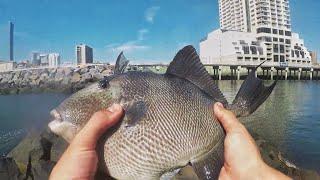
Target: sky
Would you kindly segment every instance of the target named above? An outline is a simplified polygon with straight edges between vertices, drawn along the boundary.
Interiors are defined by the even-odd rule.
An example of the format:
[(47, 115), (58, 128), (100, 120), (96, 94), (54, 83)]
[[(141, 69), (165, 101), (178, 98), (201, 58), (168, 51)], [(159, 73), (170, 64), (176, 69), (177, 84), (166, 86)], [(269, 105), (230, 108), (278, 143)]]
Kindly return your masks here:
[[(210, 32), (219, 27), (218, 0), (89, 0), (0, 0), (0, 61), (9, 59), (9, 39), (8, 20), (15, 23), (15, 61), (30, 59), (32, 51), (47, 53), (55, 52), (60, 53), (63, 61), (71, 61), (75, 59), (75, 45), (82, 43), (86, 44), (94, 48), (94, 59), (104, 62), (113, 62), (118, 54), (123, 50), (127, 57), (135, 62), (170, 62), (180, 48), (190, 44), (199, 49), (199, 41)], [(307, 47), (320, 53), (320, 13), (318, 13), (320, 6), (320, 0), (290, 0), (293, 31), (298, 32), (305, 41)]]

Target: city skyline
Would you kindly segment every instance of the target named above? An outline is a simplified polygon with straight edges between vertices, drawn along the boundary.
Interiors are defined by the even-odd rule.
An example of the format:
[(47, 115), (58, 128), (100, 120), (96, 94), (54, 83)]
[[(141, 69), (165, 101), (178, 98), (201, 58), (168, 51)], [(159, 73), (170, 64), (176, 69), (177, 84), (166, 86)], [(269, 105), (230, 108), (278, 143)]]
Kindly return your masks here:
[[(162, 1), (156, 0), (121, 3), (115, 1), (103, 2), (97, 2), (88, 6), (80, 1), (76, 5), (79, 10), (78, 12), (71, 11), (75, 3), (70, 1), (64, 4), (61, 10), (56, 11), (56, 9), (63, 1), (33, 0), (30, 2), (4, 1), (0, 3), (1, 15), (3, 17), (0, 22), (0, 60), (9, 60), (8, 37), (8, 21), (12, 21), (15, 25), (15, 59), (19, 61), (29, 59), (32, 51), (47, 52), (45, 53), (55, 52), (59, 53), (64, 61), (75, 60), (74, 49), (75, 45), (82, 43), (89, 44), (94, 50), (94, 60), (113, 61), (121, 50), (124, 50), (128, 58), (141, 60), (162, 61), (169, 62), (178, 49), (187, 44), (192, 44), (198, 48), (200, 40), (213, 30), (219, 28), (219, 12), (217, 0), (206, 0), (199, 2), (192, 0), (189, 4), (185, 4), (182, 0), (178, 0), (167, 3)], [(320, 7), (320, 2), (315, 0), (307, 0), (303, 2), (296, 0), (291, 0), (290, 3), (292, 26), (293, 31), (298, 32), (305, 41), (306, 46), (311, 50), (320, 52), (320, 38), (316, 30), (319, 26), (319, 15), (317, 15), (317, 7)], [(79, 15), (80, 11), (85, 10), (86, 6), (88, 10)], [(32, 6), (35, 12), (27, 8)], [(36, 17), (37, 12), (43, 17)], [(179, 12), (175, 9), (179, 7)]]

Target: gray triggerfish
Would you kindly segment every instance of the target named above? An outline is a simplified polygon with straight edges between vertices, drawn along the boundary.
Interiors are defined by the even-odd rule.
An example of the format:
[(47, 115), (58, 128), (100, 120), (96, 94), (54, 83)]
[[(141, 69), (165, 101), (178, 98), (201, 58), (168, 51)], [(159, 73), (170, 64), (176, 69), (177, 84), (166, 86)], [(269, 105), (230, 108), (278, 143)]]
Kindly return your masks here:
[(264, 86), (262, 81), (255, 76), (256, 69), (252, 71), (242, 85), (232, 104), (230, 105), (201, 62), (195, 48), (191, 46), (187, 46), (179, 51), (169, 66), (165, 74), (158, 74), (150, 72), (125, 72), (128, 61), (122, 53), (118, 57), (114, 70), (114, 74), (75, 93), (51, 112), (55, 119), (49, 125), (50, 129), (56, 134), (61, 136), (69, 142), (79, 132), (94, 113), (106, 108), (115, 103), (122, 105), (125, 113), (122, 120), (111, 130), (107, 131), (99, 141), (97, 149), (99, 156), (99, 168), (107, 174), (116, 179), (152, 179), (167, 178), (180, 169), (188, 165), (192, 166), (199, 179), (217, 179), (224, 161), (223, 148), (225, 133), (222, 127), (214, 115), (213, 108), (214, 103), (219, 102), (240, 117), (246, 116), (252, 113), (268, 98), (276, 84), (276, 81), (269, 86)]

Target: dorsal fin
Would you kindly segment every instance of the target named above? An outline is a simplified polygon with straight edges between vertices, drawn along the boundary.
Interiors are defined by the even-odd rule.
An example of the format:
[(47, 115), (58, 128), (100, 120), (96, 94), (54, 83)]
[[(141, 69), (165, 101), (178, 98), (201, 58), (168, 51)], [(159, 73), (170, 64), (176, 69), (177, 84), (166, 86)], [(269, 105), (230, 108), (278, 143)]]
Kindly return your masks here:
[(185, 47), (177, 53), (177, 54), (174, 59), (170, 64), (167, 70), (166, 74), (174, 75), (180, 78), (183, 78), (189, 81), (200, 88), (215, 100), (222, 103), (227, 106), (227, 101), (216, 84), (215, 84), (213, 80), (210, 76), (201, 62), (199, 57), (194, 47), (190, 45)]
[(118, 57), (115, 65), (114, 74), (122, 74), (125, 70), (125, 69), (127, 66), (129, 62), (129, 60), (127, 60), (123, 53), (124, 52), (121, 52)]

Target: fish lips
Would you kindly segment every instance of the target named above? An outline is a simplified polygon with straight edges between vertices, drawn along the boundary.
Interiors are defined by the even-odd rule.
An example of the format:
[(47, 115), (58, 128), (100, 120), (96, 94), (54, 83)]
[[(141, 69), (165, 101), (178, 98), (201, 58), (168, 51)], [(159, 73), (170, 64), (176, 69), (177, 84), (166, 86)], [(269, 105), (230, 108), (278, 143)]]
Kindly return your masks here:
[(63, 137), (66, 141), (70, 143), (77, 133), (77, 127), (70, 122), (66, 121), (63, 121), (61, 116), (58, 112), (58, 111), (54, 109), (50, 113), (53, 118), (53, 119), (48, 125), (49, 129), (55, 134)]
[(53, 109), (50, 113), (50, 114), (53, 118), (53, 121), (57, 121), (62, 122), (62, 120), (61, 116), (56, 109)]

